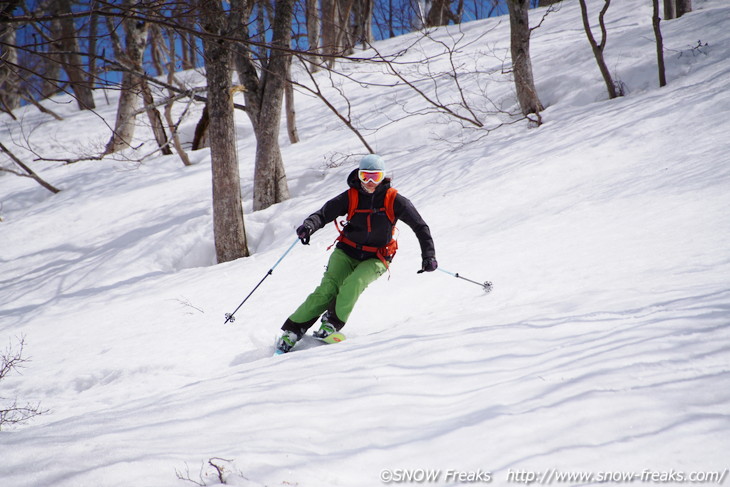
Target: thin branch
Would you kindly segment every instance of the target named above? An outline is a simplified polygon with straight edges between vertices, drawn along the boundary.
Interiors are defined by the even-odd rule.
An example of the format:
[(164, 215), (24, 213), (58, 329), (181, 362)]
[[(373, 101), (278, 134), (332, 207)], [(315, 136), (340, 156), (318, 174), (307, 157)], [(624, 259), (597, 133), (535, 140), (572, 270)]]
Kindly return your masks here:
[[(351, 111), (351, 105), (348, 98), (340, 91), (338, 90), (343, 97), (347, 104), (348, 110), (348, 115), (346, 116), (341, 113), (327, 98), (322, 92), (316, 79), (306, 62), (303, 63), (306, 72), (313, 83), (315, 88), (313, 88), (295, 81), (290, 81), (295, 85), (311, 93), (320, 99), (325, 105), (329, 109), (356, 135), (370, 153), (374, 153), (375, 152), (364, 137), (356, 127), (354, 126), (350, 117)], [(331, 71), (328, 70), (331, 81)]]
[[(13, 425), (25, 422), (36, 416), (46, 414), (48, 410), (41, 409), (39, 403), (35, 404), (28, 403), (22, 407), (18, 405), (17, 399), (14, 399), (10, 404), (0, 407), (0, 431), (4, 425)], [(19, 348), (15, 351), (9, 346), (5, 351), (0, 354), (0, 380), (4, 379), (10, 372), (15, 371), (23, 367), (28, 360), (22, 357), (23, 350), (25, 344), (24, 337), (20, 337), (19, 342)], [(0, 400), (5, 399), (0, 396)]]
[[(406, 78), (400, 71), (394, 68), (391, 64), (387, 64), (388, 68), (394, 76), (410, 88), (429, 104), (440, 111), (442, 111), (455, 118), (466, 122), (480, 128), (484, 126), (483, 122), (474, 116), (470, 117), (459, 114), (438, 100), (431, 97), (415, 85), (415, 83)], [(382, 58), (382, 55), (375, 49), (377, 56)], [(457, 79), (458, 78), (455, 74), (453, 78)], [(431, 80), (435, 79), (430, 75)], [(469, 112), (473, 115), (470, 109)]]
[(3, 144), (0, 141), (0, 150), (9, 156), (12, 161), (23, 169), (27, 174), (23, 174), (18, 172), (8, 171), (20, 176), (29, 177), (35, 180), (39, 184), (48, 190), (55, 194), (60, 192), (60, 190), (44, 180), (39, 176), (29, 167), (25, 164)]

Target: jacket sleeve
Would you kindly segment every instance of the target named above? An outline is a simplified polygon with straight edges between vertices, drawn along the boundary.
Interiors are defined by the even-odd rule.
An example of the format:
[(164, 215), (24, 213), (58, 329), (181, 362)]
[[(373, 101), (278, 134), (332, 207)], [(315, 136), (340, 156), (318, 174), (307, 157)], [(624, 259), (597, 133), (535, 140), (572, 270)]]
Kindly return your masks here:
[(396, 198), (394, 204), (394, 210), (396, 218), (400, 219), (410, 227), (414, 232), (420, 243), (422, 257), (423, 259), (435, 257), (435, 246), (431, 235), (429, 226), (427, 225), (410, 200), (403, 196), (399, 193)]
[(328, 223), (335, 220), (339, 216), (346, 215), (348, 210), (349, 200), (347, 191), (346, 191), (326, 202), (321, 209), (311, 215), (304, 220), (304, 224), (312, 227), (313, 233), (322, 228)]

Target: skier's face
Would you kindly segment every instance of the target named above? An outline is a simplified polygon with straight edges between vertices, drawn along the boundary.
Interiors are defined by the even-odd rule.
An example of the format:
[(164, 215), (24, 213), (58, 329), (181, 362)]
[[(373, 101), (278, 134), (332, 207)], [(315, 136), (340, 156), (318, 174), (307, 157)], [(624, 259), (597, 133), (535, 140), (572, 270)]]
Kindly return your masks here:
[(367, 181), (369, 182), (361, 182), (363, 189), (368, 193), (373, 193), (379, 184), (380, 183), (375, 183), (371, 181)]

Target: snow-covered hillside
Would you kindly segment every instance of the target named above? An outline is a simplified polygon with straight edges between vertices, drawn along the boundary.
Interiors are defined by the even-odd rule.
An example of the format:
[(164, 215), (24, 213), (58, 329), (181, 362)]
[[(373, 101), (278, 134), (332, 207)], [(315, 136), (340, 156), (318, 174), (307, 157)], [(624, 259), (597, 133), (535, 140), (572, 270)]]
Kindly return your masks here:
[[(341, 66), (358, 80), (340, 79), (363, 133), (388, 163), (397, 189), (412, 200), (432, 229), (440, 268), (495, 285), (491, 294), (442, 272), (415, 274), (421, 264), (417, 241), (408, 227), (400, 224), (400, 249), (390, 273), (367, 289), (345, 329), (348, 341), (271, 358), (274, 339), (282, 322), (318, 283), (336, 232), (333, 226), (316, 233), (309, 248), (297, 244), (239, 312), (235, 324), (223, 324), (225, 313), (233, 310), (294, 241), (299, 222), (345, 188), (345, 178), (365, 149), (335, 116), (305, 92), (297, 93), (299, 144), (282, 143), (292, 199), (262, 211), (251, 212), (254, 140), (246, 115), (237, 114), (242, 186), (252, 257), (214, 266), (209, 150), (190, 153), (196, 164), (185, 168), (176, 156), (154, 157), (139, 163), (117, 158), (68, 164), (32, 163), (42, 177), (63, 190), (55, 196), (28, 179), (0, 172), (0, 347), (10, 347), (24, 336), (27, 367), (0, 383), (1, 406), (14, 397), (51, 410), (27, 424), (0, 432), (0, 484), (4, 487), (166, 487), (220, 483), (209, 459), (223, 468), (228, 486), (373, 487), (388, 481), (420, 480), (431, 485), (558, 483), (581, 485), (631, 478), (636, 483), (727, 482), (730, 444), (730, 49), (730, 4), (724, 0), (694, 0), (695, 12), (663, 24), (669, 85), (658, 89), (650, 1), (616, 0), (608, 11), (607, 62), (628, 95), (610, 102), (582, 28), (577, 2), (568, 0), (532, 34), (532, 60), (539, 94), (546, 107), (540, 129), (521, 122), (487, 133), (468, 129), (440, 114), (404, 115), (427, 106), (405, 86), (394, 87), (383, 67), (356, 63)], [(452, 45), (464, 88), (477, 110), (491, 109), (484, 95), (504, 109), (516, 111), (508, 76), (499, 73), (509, 51), (509, 22), (503, 17), (435, 31), (405, 58), (432, 57)], [(95, 152), (108, 138), (116, 107), (113, 92), (99, 95), (97, 114), (78, 112), (67, 98), (49, 106), (65, 118), (59, 122), (31, 107), (17, 111), (19, 123), (0, 115), (0, 140), (28, 162), (35, 157), (13, 144), (27, 137), (42, 156), (55, 158)], [(378, 43), (377, 50), (388, 54), (418, 39), (415, 35)], [(141, 148), (125, 155), (132, 160), (151, 151), (149, 132), (139, 129)], [(201, 107), (197, 105), (181, 129), (189, 140)], [(441, 73), (447, 65), (443, 56), (418, 69)], [(440, 77), (441, 96), (457, 96), (447, 77)], [(337, 92), (321, 72), (318, 80), (334, 100)], [(535, 24), (545, 10), (534, 10), (530, 17)], [(329, 162), (355, 155), (339, 167)], [(506, 120), (494, 114), (489, 126)]]

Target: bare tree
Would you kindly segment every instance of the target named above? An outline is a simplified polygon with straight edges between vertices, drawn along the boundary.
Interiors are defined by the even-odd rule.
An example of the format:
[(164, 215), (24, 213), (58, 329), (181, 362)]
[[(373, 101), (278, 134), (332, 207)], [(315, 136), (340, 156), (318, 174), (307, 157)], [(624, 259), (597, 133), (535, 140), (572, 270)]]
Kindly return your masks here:
[(320, 51), (321, 21), (318, 9), (318, 0), (305, 0), (305, 12), (307, 33), (308, 53), (307, 57), (314, 71), (318, 70), (322, 62)]
[(677, 19), (686, 13), (693, 11), (692, 10), (692, 0), (676, 0), (676, 13)]
[(660, 88), (666, 85), (666, 79), (664, 58), (663, 51), (663, 40), (660, 27), (659, 0), (652, 0), (653, 4), (653, 26), (656, 42), (657, 57), (659, 81)]
[(95, 103), (93, 97), (93, 93), (88, 81), (81, 57), (78, 39), (78, 32), (74, 22), (74, 18), (71, 7), (71, 0), (56, 0), (55, 5), (57, 9), (58, 19), (60, 27), (60, 38), (55, 39), (63, 56), (64, 62), (64, 68), (68, 76), (70, 84), (80, 110), (95, 108)]
[[(165, 36), (160, 26), (156, 24), (151, 24), (148, 29), (148, 36), (149, 53), (152, 66), (155, 70), (157, 76), (161, 76), (166, 72), (165, 67), (165, 57), (170, 58), (170, 49), (167, 48)], [(171, 32), (173, 36), (175, 32), (168, 28), (168, 32)], [(174, 46), (174, 42), (172, 42), (170, 46)]]
[(294, 85), (291, 80), (291, 66), (292, 56), (288, 57), (289, 62), (287, 68), (287, 82), (285, 85), (285, 92), (284, 96), (285, 100), (285, 106), (287, 129), (289, 140), (292, 144), (299, 142), (299, 137), (296, 122), (296, 113), (294, 95)]
[(355, 42), (354, 30), (350, 21), (355, 2), (365, 0), (321, 0), (321, 36), (322, 44), (321, 48), (322, 52), (326, 57), (328, 66), (333, 67), (335, 61), (338, 56), (344, 56), (352, 53), (354, 48)]
[(156, 107), (154, 97), (151, 89), (149, 83), (145, 77), (141, 79), (140, 87), (144, 104), (144, 108), (150, 122), (151, 129), (160, 149), (163, 154), (168, 155), (172, 154), (169, 143), (159, 111)]
[[(54, 95), (65, 88), (65, 82), (61, 81), (61, 69), (65, 64), (64, 57), (62, 53), (63, 48), (57, 40), (62, 37), (60, 22), (56, 15), (56, 5), (49, 6), (46, 2), (40, 2), (34, 10), (44, 16), (52, 18), (47, 22), (28, 22), (28, 26), (32, 29), (32, 37), (40, 42), (35, 42), (32, 48), (28, 46), (20, 46), (25, 55), (20, 62), (24, 71), (32, 75), (24, 81), (23, 88), (32, 98), (45, 99)], [(28, 18), (33, 18), (27, 5), (23, 5), (23, 14)], [(37, 78), (39, 84), (36, 88), (33, 84), (34, 78)]]
[(16, 68), (18, 61), (17, 49), (15, 48), (16, 40), (16, 31), (13, 25), (8, 22), (12, 15), (12, 11), (20, 4), (20, 0), (15, 0), (0, 5), (0, 110), (6, 111), (12, 114), (12, 111), (20, 106), (20, 94), (18, 89), (19, 79), (17, 75)]
[(253, 209), (260, 210), (289, 198), (289, 192), (278, 140), (284, 90), (287, 83), (289, 68), (291, 61), (288, 51), (290, 47), (294, 0), (278, 0), (276, 4), (271, 45), (267, 62), (262, 71), (262, 86), (258, 118), (257, 143), (254, 182)]
[[(246, 112), (251, 120), (256, 140), (253, 206), (254, 211), (258, 211), (289, 198), (289, 191), (278, 139), (285, 87), (287, 83), (290, 63), (291, 22), (292, 22), (294, 0), (281, 0), (276, 2), (275, 12), (272, 21), (272, 36), (269, 48), (262, 58), (255, 59), (256, 54), (242, 42), (238, 44), (235, 61), (238, 78), (245, 88)], [(234, 0), (232, 4), (242, 9), (248, 8), (243, 0)], [(249, 34), (245, 24), (241, 29), (245, 40)]]
[(106, 155), (129, 147), (134, 136), (135, 128), (135, 115), (140, 95), (143, 91), (143, 80), (137, 73), (143, 72), (142, 62), (147, 40), (147, 23), (137, 18), (133, 9), (132, 0), (123, 0), (122, 9), (131, 15), (123, 20), (125, 40), (125, 47), (121, 48), (121, 43), (110, 26), (110, 31), (115, 40), (115, 53), (119, 63), (126, 68), (123, 72), (114, 131), (105, 149)]
[(592, 33), (588, 13), (586, 2), (585, 0), (579, 0), (584, 28), (595, 58), (606, 85), (610, 99), (614, 99), (620, 95), (613, 80), (605, 60), (603, 53), (606, 45), (607, 35), (607, 31), (605, 23), (605, 15), (610, 5), (611, 0), (604, 0), (604, 5), (599, 14), (599, 23), (602, 37), (600, 43), (596, 41)]
[[(174, 102), (176, 95), (173, 91), (168, 88), (168, 98), (166, 103), (164, 112), (167, 123), (170, 130), (170, 137), (177, 153), (185, 166), (193, 165), (183, 147), (178, 134), (178, 128), (194, 99), (193, 97), (188, 97), (188, 104), (176, 124), (173, 120), (172, 113)], [(167, 83), (170, 88), (175, 85), (175, 42), (171, 35), (168, 60), (167, 77)], [(183, 96), (178, 94), (177, 97)], [(203, 110), (207, 113), (207, 109)]]
[(244, 218), (242, 205), (232, 97), (231, 68), (231, 52), (225, 39), (233, 36), (243, 22), (246, 5), (241, 1), (232, 3), (229, 12), (224, 11), (222, 3), (218, 0), (197, 0), (200, 27), (206, 35), (203, 39), (204, 45), (204, 56), (208, 95), (206, 106), (209, 114), (209, 132), (211, 155), (213, 195), (213, 224), (217, 261), (221, 263), (249, 255), (244, 224)]
[(509, 9), (511, 40), (510, 44), (512, 61), (512, 68), (517, 96), (523, 115), (536, 114), (539, 121), (539, 115), (543, 108), (538, 96), (535, 86), (530, 55), (530, 33), (528, 9), (530, 0), (506, 0)]
[(372, 24), (375, 0), (356, 0), (354, 6), (354, 16), (352, 24), (354, 43), (362, 43), (363, 47), (369, 46), (374, 40), (372, 28)]
[(459, 16), (455, 14), (451, 11), (451, 0), (431, 0), (431, 6), (425, 18), (425, 27), (433, 27), (447, 25), (451, 20), (455, 23), (459, 23)]
[(663, 20), (669, 20), (681, 17), (684, 14), (692, 11), (692, 0), (663, 0)]

